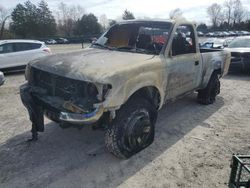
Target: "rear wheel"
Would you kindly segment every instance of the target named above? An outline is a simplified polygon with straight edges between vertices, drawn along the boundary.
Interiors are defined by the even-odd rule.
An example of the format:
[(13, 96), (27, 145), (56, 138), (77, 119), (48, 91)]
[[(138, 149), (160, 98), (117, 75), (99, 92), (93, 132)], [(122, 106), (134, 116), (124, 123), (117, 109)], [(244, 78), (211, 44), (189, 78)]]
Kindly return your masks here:
[(197, 95), (198, 102), (202, 104), (207, 105), (214, 103), (216, 99), (216, 94), (217, 96), (220, 92), (220, 82), (217, 74), (215, 73), (213, 73), (206, 88), (203, 89), (198, 91), (198, 97)]
[(105, 137), (105, 141), (107, 149), (113, 154), (117, 157), (122, 158), (128, 158), (137, 153), (143, 149), (147, 147), (153, 142), (154, 138), (154, 126), (156, 121), (157, 115), (157, 108), (146, 99), (137, 97), (134, 97), (125, 104), (117, 111), (116, 116), (106, 132)]

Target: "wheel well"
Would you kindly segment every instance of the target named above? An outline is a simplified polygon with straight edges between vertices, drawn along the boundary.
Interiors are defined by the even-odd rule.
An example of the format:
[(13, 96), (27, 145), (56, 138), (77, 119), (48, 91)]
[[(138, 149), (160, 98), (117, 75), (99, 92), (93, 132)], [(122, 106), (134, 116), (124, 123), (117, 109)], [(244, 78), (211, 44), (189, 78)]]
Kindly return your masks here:
[(222, 68), (214, 70), (212, 74), (222, 75), (220, 74), (222, 74), (221, 69)]
[(160, 105), (161, 99), (159, 91), (156, 87), (152, 86), (147, 86), (149, 87), (144, 87), (138, 90), (133, 94), (130, 96), (128, 100), (134, 97), (142, 97), (147, 99), (158, 109)]

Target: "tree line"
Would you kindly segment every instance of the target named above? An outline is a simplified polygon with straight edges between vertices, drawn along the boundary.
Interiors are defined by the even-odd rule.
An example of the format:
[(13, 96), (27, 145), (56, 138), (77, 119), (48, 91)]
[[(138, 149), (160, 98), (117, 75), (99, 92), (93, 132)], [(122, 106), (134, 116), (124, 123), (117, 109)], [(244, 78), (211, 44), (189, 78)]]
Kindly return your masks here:
[[(0, 39), (3, 38), (4, 33), (6, 38), (42, 38), (58, 36), (65, 37), (78, 37), (86, 35), (92, 35), (99, 34), (108, 27), (116, 23), (116, 21), (107, 19), (106, 15), (103, 15), (98, 19), (94, 14), (90, 13), (87, 14), (82, 6), (78, 5), (68, 5), (62, 2), (58, 5), (58, 9), (54, 11), (53, 15), (46, 1), (42, 0), (36, 5), (32, 3), (29, 0), (23, 3), (18, 3), (11, 13), (8, 14), (6, 9), (0, 5), (0, 24), (1, 28)], [(135, 18), (132, 12), (125, 10), (122, 16), (124, 20), (134, 19)], [(5, 21), (10, 17), (9, 29), (4, 29)]]
[(212, 28), (215, 29), (223, 28), (224, 29), (247, 29), (249, 30), (250, 28), (249, 13), (247, 9), (243, 7), (241, 0), (225, 0), (223, 4), (221, 4), (215, 3), (210, 6), (207, 8), (207, 12), (210, 18), (212, 24)]
[[(45, 0), (42, 0), (36, 5), (27, 0), (26, 2), (17, 4), (13, 11), (9, 12), (2, 6), (0, 4), (0, 39), (5, 38), (45, 38), (58, 36), (65, 37), (79, 37), (87, 35), (91, 35), (100, 34), (110, 26), (117, 22), (114, 20), (109, 20), (105, 14), (101, 15), (98, 19), (93, 13), (87, 13), (83, 7), (79, 5), (68, 5), (62, 2), (58, 5), (57, 10), (53, 10), (53, 14)], [(207, 8), (207, 12), (211, 21), (213, 30), (219, 29), (250, 30), (250, 24), (249, 13), (242, 4), (241, 0), (225, 0), (224, 4), (219, 4), (215, 3)], [(175, 9), (170, 12), (169, 17), (173, 19), (181, 17), (183, 12), (179, 9)], [(125, 10), (121, 16), (123, 20), (136, 19), (132, 12)], [(205, 31), (209, 27), (205, 24), (200, 24), (197, 28)], [(6, 20), (9, 20), (9, 26), (5, 27)]]

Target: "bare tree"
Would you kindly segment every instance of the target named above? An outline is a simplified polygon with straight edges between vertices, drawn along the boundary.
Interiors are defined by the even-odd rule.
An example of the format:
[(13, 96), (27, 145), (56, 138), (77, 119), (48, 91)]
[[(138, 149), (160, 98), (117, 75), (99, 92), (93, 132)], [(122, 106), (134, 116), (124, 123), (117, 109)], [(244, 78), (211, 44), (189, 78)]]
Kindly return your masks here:
[(62, 2), (58, 4), (58, 11), (56, 12), (58, 25), (58, 28), (62, 35), (70, 36), (73, 35), (74, 28), (78, 19), (79, 21), (84, 14), (85, 12), (85, 10), (82, 6), (78, 5), (75, 5), (69, 6), (66, 4)]
[(10, 16), (8, 11), (4, 7), (0, 5), (0, 39), (4, 38), (3, 37), (3, 34), (6, 21)]
[(221, 5), (220, 5), (216, 3), (213, 4), (207, 8), (207, 12), (210, 17), (211, 21), (212, 21), (213, 27), (217, 27), (222, 20), (223, 15), (222, 14), (222, 9)]
[(75, 21), (78, 21), (76, 20), (81, 19), (81, 17), (85, 14), (85, 10), (82, 6), (78, 5), (73, 5), (69, 7), (69, 14), (68, 16)]
[(235, 25), (236, 23), (240, 23), (244, 18), (246, 15), (246, 11), (242, 5), (241, 0), (235, 0), (233, 4), (234, 8), (233, 15), (233, 24)]
[(230, 25), (232, 20), (234, 8), (234, 1), (232, 0), (226, 0), (224, 3), (224, 14), (226, 21), (228, 25), (229, 27)]
[(99, 17), (99, 21), (102, 26), (105, 31), (109, 25), (109, 21), (106, 15), (104, 14), (103, 14)]
[(169, 15), (170, 19), (174, 19), (181, 18), (183, 14), (183, 13), (180, 8), (177, 8), (175, 9), (171, 11), (170, 11)]
[(9, 13), (8, 12), (6, 8), (4, 8), (1, 4), (0, 7), (0, 24), (4, 23), (3, 22), (3, 20), (5, 20)]

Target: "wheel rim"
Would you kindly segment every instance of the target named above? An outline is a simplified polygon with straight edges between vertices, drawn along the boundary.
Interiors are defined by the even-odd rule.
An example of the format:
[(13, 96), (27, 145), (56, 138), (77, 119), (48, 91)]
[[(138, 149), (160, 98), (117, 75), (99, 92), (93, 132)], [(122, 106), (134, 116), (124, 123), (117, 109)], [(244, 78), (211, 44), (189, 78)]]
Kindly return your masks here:
[(136, 152), (144, 148), (150, 144), (152, 139), (152, 135), (153, 129), (148, 112), (144, 111), (140, 112), (135, 114), (134, 115), (129, 122), (128, 127), (126, 133), (125, 140), (125, 144), (127, 148), (128, 151)]

